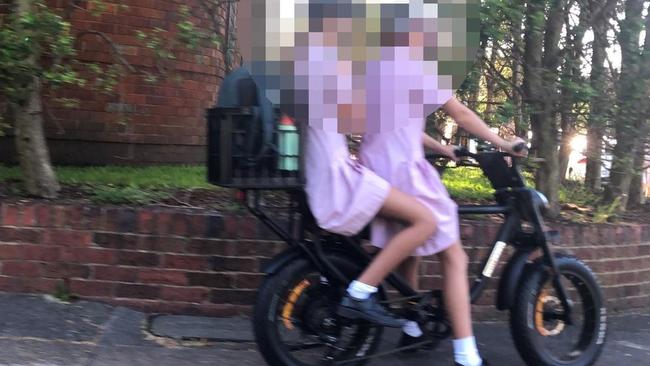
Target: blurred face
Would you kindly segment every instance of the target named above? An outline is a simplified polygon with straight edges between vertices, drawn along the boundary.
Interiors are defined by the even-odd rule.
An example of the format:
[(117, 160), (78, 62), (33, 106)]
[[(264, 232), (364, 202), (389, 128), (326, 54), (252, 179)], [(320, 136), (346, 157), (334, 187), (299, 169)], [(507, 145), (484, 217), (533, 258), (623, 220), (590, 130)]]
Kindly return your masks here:
[(268, 98), (289, 114), (316, 127), (344, 133), (380, 132), (397, 128), (411, 120), (421, 120), (445, 103), (464, 79), (478, 46), (478, 0), (439, 0), (433, 3), (428, 0), (405, 1), (371, 0), (254, 0), (239, 3), (238, 20), (238, 38), (245, 65), (265, 91)]

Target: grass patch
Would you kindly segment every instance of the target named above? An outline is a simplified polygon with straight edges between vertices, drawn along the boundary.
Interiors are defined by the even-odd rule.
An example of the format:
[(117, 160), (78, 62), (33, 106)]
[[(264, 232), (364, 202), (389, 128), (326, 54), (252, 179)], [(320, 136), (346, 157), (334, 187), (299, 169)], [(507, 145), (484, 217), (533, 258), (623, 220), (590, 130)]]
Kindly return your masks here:
[(139, 189), (135, 187), (121, 187), (99, 186), (92, 189), (90, 200), (96, 203), (121, 204), (146, 204), (159, 201), (170, 196), (169, 193), (158, 191), (148, 191)]
[[(65, 184), (85, 187), (92, 196), (94, 201), (105, 203), (147, 203), (164, 198), (164, 190), (175, 189), (220, 189), (207, 182), (207, 174), (205, 166), (193, 166), (166, 165), (162, 166), (144, 166), (140, 167), (126, 166), (80, 167), (54, 167), (61, 184)], [(492, 199), (494, 191), (487, 180), (479, 169), (466, 167), (460, 167), (446, 170), (443, 175), (443, 182), (453, 197), (473, 201), (484, 201)], [(0, 165), (0, 182), (10, 180), (21, 180), (21, 174), (18, 167), (9, 167)]]
[[(228, 209), (239, 208), (239, 203), (231, 201), (224, 189), (207, 183), (206, 166), (190, 165), (163, 165), (161, 166), (120, 166), (86, 167), (55, 167), (56, 173), (61, 183), (68, 186), (69, 190), (84, 192), (83, 196), (97, 203), (142, 205), (158, 202), (173, 198), (181, 191), (191, 193), (206, 190), (217, 197), (216, 201), (210, 196), (206, 199), (198, 198), (199, 203), (216, 202)], [(580, 181), (569, 181), (559, 187), (559, 201), (564, 207), (563, 212), (574, 221), (605, 222), (614, 219), (618, 203), (606, 205), (602, 203), (600, 194), (592, 192)], [(443, 182), (452, 197), (463, 204), (494, 202), (494, 190), (480, 169), (471, 167), (447, 168), (442, 175)], [(21, 181), (21, 173), (18, 167), (0, 165), (0, 183)], [(20, 196), (23, 192), (20, 184), (9, 184), (5, 192)], [(534, 187), (533, 174), (524, 171), (527, 186)]]
[(464, 199), (474, 201), (484, 201), (493, 199), (494, 190), (491, 186), (488, 180), (479, 168), (463, 167), (446, 169), (442, 176), (443, 183), (447, 188), (451, 196), (458, 199)]
[(104, 167), (57, 167), (56, 172), (61, 182), (67, 184), (109, 185), (122, 186), (145, 189), (154, 189), (173, 188), (182, 189), (215, 188), (207, 182), (207, 175), (205, 166), (155, 166), (137, 167), (108, 166)]
[[(56, 174), (62, 184), (78, 185), (128, 187), (136, 189), (205, 189), (217, 189), (207, 182), (207, 175), (205, 166), (191, 166), (163, 165), (161, 166), (144, 166), (140, 167), (132, 166), (75, 167), (55, 167)], [(0, 181), (21, 180), (21, 174), (18, 167), (0, 166)]]
[(21, 180), (22, 176), (19, 167), (13, 166), (12, 167), (6, 166), (0, 164), (0, 182), (3, 182), (11, 180)]
[[(138, 205), (154, 203), (170, 197), (175, 190), (194, 190), (201, 189), (218, 190), (219, 188), (209, 184), (207, 180), (206, 166), (161, 165), (163, 166), (113, 166), (91, 167), (55, 167), (55, 171), (61, 184), (71, 186), (75, 189), (84, 192), (90, 200), (97, 203), (118, 204), (133, 204)], [(21, 181), (22, 177), (19, 167), (0, 165), (0, 182), (13, 181)], [(17, 189), (15, 184), (11, 189)]]

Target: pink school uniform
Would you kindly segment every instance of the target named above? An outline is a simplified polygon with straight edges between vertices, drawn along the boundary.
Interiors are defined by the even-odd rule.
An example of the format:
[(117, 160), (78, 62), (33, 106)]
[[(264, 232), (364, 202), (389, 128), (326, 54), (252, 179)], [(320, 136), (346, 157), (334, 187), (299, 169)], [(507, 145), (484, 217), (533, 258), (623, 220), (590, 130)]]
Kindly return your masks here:
[[(408, 122), (408, 126), (388, 133), (366, 134), (361, 147), (360, 156), (361, 162), (395, 188), (414, 197), (431, 210), (437, 225), (436, 233), (424, 244), (416, 249), (413, 255), (422, 256), (431, 255), (446, 249), (460, 239), (457, 205), (450, 197), (437, 172), (424, 157), (422, 138), (424, 119), (418, 123), (414, 121)], [(371, 244), (382, 249), (391, 238), (404, 228), (402, 223), (378, 217), (372, 222), (371, 231)]]
[(357, 233), (367, 225), (376, 215), (382, 206), (390, 190), (389, 184), (370, 170), (350, 158), (345, 136), (336, 132), (331, 132), (309, 126), (306, 132), (307, 147), (305, 154), (305, 165), (307, 180), (305, 188), (310, 208), (319, 226), (328, 231), (344, 235), (352, 235)]
[[(395, 51), (395, 59), (391, 61), (379, 61), (379, 65), (374, 66), (381, 76), (369, 79), (368, 90), (378, 95), (371, 99), (381, 101), (376, 109), (369, 109), (369, 118), (389, 118), (393, 118), (396, 128), (391, 130), (381, 130), (377, 132), (368, 132), (364, 136), (360, 151), (360, 159), (362, 163), (388, 182), (393, 187), (416, 198), (431, 210), (437, 223), (437, 229), (434, 235), (423, 245), (417, 248), (413, 255), (423, 256), (437, 253), (446, 249), (460, 239), (457, 206), (450, 197), (437, 172), (424, 157), (422, 135), (424, 131), (427, 108), (421, 107), (427, 104), (429, 113), (445, 103), (453, 96), (452, 92), (436, 74), (424, 70), (432, 65), (425, 62), (410, 59), (406, 47)], [(373, 245), (381, 248), (404, 227), (401, 223), (377, 217), (372, 223), (371, 234), (371, 241)]]
[(344, 235), (352, 235), (358, 233), (375, 217), (382, 206), (390, 190), (390, 185), (366, 167), (351, 159), (345, 136), (337, 132), (337, 103), (330, 96), (332, 92), (345, 92), (344, 88), (337, 90), (337, 84), (350, 82), (351, 74), (340, 72), (336, 48), (321, 46), (317, 40), (308, 49), (307, 60), (296, 62), (296, 69), (307, 76), (309, 105), (309, 120), (304, 129), (306, 143), (305, 154), (306, 193), (311, 211), (319, 226), (328, 231)]
[[(416, 250), (414, 255), (429, 255), (445, 249), (458, 239), (458, 222), (455, 203), (450, 199), (436, 171), (423, 157), (422, 134), (424, 127), (424, 105), (439, 106), (451, 98), (452, 92), (437, 87), (439, 80), (429, 69), (432, 65), (421, 61), (411, 61), (408, 48), (392, 48), (393, 60), (368, 61), (366, 113), (369, 133), (365, 135), (361, 153), (361, 164), (350, 159), (345, 137), (337, 132), (337, 104), (327, 97), (326, 82), (334, 77), (338, 84), (345, 84), (351, 75), (339, 72), (336, 63), (320, 61), (326, 59), (337, 59), (332, 49), (317, 47), (310, 47), (310, 62), (301, 66), (308, 76), (309, 90), (310, 119), (306, 132), (305, 166), (307, 179), (306, 190), (310, 208), (320, 227), (339, 234), (349, 235), (357, 233), (374, 218), (382, 206), (392, 186), (417, 198), (431, 210), (439, 226), (435, 234), (427, 243)], [(372, 244), (381, 248), (404, 227), (397, 222), (376, 218), (372, 224)]]

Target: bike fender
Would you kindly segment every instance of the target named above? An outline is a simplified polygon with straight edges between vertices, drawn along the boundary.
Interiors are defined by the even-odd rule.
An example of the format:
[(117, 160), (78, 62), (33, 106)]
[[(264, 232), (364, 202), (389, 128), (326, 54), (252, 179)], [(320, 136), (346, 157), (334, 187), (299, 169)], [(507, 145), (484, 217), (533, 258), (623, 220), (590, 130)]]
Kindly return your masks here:
[(501, 275), (497, 296), (496, 306), (498, 310), (506, 310), (510, 309), (514, 302), (518, 285), (529, 261), (528, 260), (533, 250), (531, 249), (518, 249), (510, 259)]
[[(274, 274), (293, 261), (300, 257), (303, 257), (309, 260), (312, 260), (300, 247), (296, 246), (294, 247), (290, 247), (275, 256), (268, 262), (262, 265), (260, 271), (265, 274), (270, 275)], [(325, 254), (332, 254), (337, 253), (349, 257), (351, 256), (356, 257), (355, 252), (350, 251), (346, 251), (344, 247), (337, 245), (332, 245), (330, 246), (324, 246), (323, 251), (324, 249)], [(356, 258), (362, 261), (363, 261), (363, 258)]]

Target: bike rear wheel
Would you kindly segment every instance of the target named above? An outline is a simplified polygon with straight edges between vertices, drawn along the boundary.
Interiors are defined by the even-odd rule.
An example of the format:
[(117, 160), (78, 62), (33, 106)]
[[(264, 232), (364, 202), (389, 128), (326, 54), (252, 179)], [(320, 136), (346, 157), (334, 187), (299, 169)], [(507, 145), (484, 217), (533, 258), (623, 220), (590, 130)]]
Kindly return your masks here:
[[(321, 365), (356, 357), (368, 356), (375, 351), (381, 339), (382, 328), (366, 322), (347, 322), (336, 315), (336, 308), (345, 290), (345, 284), (330, 284), (306, 258), (299, 258), (266, 279), (259, 290), (253, 320), (253, 325), (256, 341), (261, 353), (270, 366), (298, 366)], [(356, 278), (363, 268), (340, 255), (328, 254), (328, 258), (339, 271), (348, 278)]]
[(606, 311), (601, 290), (593, 273), (584, 263), (573, 257), (558, 255), (556, 259), (562, 282), (572, 305), (572, 314), (573, 324), (567, 324), (563, 318), (564, 310), (554, 285), (552, 276), (539, 258), (525, 274), (520, 285), (515, 303), (511, 310), (510, 325), (514, 342), (520, 354), (527, 364), (533, 366), (590, 366), (596, 361), (604, 346), (606, 334)]

